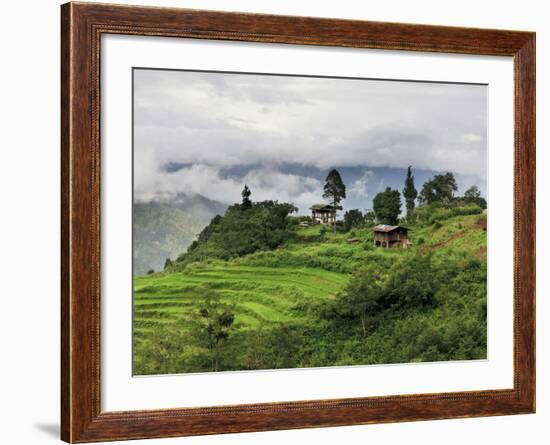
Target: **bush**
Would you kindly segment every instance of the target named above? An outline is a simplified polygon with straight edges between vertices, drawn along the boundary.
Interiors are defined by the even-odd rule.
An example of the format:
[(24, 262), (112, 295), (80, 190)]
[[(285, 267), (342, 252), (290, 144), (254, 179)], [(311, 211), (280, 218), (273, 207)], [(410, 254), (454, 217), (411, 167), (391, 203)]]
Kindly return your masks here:
[(471, 204), (458, 206), (449, 204), (448, 206), (444, 206), (440, 203), (431, 203), (433, 204), (424, 205), (415, 209), (410, 218), (423, 224), (431, 225), (439, 222), (439, 223), (453, 217), (460, 216), (474, 215), (483, 213), (482, 208), (475, 204)]
[(418, 255), (397, 265), (392, 271), (385, 289), (383, 299), (384, 307), (393, 309), (400, 308), (420, 308), (427, 305), (433, 305), (438, 282), (437, 277), (437, 268), (433, 263), (430, 255)]

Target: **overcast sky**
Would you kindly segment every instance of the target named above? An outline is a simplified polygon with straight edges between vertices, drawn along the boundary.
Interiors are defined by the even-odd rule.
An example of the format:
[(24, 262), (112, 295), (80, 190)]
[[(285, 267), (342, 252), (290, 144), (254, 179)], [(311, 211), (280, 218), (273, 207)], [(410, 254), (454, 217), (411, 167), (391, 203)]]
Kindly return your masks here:
[(251, 186), (254, 200), (273, 199), (293, 202), (301, 208), (322, 201), (322, 173), (333, 167), (343, 168), (352, 182), (346, 186), (355, 199), (373, 197), (368, 184), (389, 184), (384, 175), (393, 168), (404, 169), (410, 164), (417, 170), (432, 172), (452, 171), (484, 191), (486, 178), (487, 90), (485, 86), (390, 81), (320, 78), (134, 69), (134, 140), (135, 198), (142, 201), (178, 193), (198, 194), (226, 203), (238, 202), (244, 182)]

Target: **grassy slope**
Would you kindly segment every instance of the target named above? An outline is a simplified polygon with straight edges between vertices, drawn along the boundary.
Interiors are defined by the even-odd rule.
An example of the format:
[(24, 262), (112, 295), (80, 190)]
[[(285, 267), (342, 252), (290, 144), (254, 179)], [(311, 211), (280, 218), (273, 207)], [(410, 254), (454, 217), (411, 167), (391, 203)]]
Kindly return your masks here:
[[(486, 254), (486, 234), (477, 223), (479, 215), (452, 217), (440, 227), (413, 227), (410, 235), (414, 246), (409, 249), (373, 249), (371, 229), (356, 230), (353, 234), (326, 234), (323, 240), (319, 239), (319, 226), (299, 230), (299, 240), (275, 251), (260, 252), (230, 261), (210, 261), (191, 265), (183, 272), (165, 273), (136, 277), (134, 281), (134, 312), (135, 372), (139, 374), (173, 372), (181, 372), (182, 365), (169, 360), (172, 349), (166, 345), (166, 364), (153, 364), (147, 352), (152, 342), (183, 342), (190, 333), (191, 323), (198, 306), (197, 289), (204, 285), (217, 290), (225, 301), (235, 306), (236, 320), (240, 329), (246, 330), (272, 323), (291, 323), (310, 327), (319, 321), (309, 315), (307, 310), (302, 310), (304, 303), (331, 299), (344, 287), (352, 270), (368, 261), (379, 261), (390, 266), (392, 262), (404, 256), (414, 255), (417, 250), (424, 252), (431, 251), (436, 255), (450, 255), (470, 252), (483, 259)], [(353, 243), (346, 242), (351, 236), (365, 241)], [(158, 332), (169, 333), (162, 337)], [(182, 345), (182, 354), (187, 353)]]

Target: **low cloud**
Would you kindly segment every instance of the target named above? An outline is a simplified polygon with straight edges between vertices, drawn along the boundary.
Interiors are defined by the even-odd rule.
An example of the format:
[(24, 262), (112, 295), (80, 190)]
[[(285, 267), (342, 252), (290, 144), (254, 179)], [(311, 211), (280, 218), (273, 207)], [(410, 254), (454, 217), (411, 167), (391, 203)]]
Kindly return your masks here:
[(355, 198), (362, 199), (373, 198), (373, 192), (381, 189), (383, 185), (383, 180), (377, 177), (373, 170), (365, 170), (365, 173), (350, 186), (348, 191), (348, 195)]
[(167, 199), (174, 198), (180, 194), (193, 195), (199, 194), (209, 199), (228, 204), (240, 201), (242, 188), (247, 184), (252, 190), (252, 197), (255, 201), (276, 200), (283, 202), (291, 202), (301, 209), (306, 209), (320, 200), (323, 192), (323, 185), (317, 178), (285, 173), (273, 169), (262, 167), (252, 170), (241, 176), (225, 177), (222, 173), (220, 167), (201, 164), (195, 164), (172, 172), (157, 170), (150, 181), (145, 182), (144, 186), (137, 182), (135, 188), (135, 200), (140, 201), (149, 201), (153, 199)]
[[(212, 199), (227, 203), (240, 199), (240, 192), (245, 182), (252, 186), (255, 200), (276, 199), (293, 202), (303, 206), (319, 201), (323, 187), (318, 179), (286, 172), (281, 165), (290, 163), (326, 169), (336, 166), (383, 168), (405, 168), (410, 165), (417, 169), (453, 172), (475, 178), (481, 189), (485, 189), (487, 132), (486, 125), (486, 86), (383, 81), (145, 70), (135, 70), (134, 74), (135, 170), (135, 196), (140, 199), (180, 192), (202, 194)], [(369, 176), (350, 184), (350, 193), (367, 197), (369, 193)], [(228, 177), (220, 173), (225, 167), (261, 165), (261, 168)], [(188, 166), (175, 172), (166, 172), (163, 165), (180, 164)]]

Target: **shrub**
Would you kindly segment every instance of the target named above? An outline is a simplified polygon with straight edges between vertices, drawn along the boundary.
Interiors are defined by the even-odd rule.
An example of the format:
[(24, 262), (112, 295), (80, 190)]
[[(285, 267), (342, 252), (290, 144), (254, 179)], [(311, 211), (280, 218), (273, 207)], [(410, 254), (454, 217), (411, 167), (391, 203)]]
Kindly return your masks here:
[(431, 225), (437, 222), (441, 222), (450, 218), (458, 216), (463, 216), (479, 214), (483, 213), (482, 208), (475, 204), (461, 205), (451, 204), (444, 206), (440, 203), (431, 203), (433, 204), (424, 205), (415, 209), (412, 214), (411, 218), (423, 224)]

